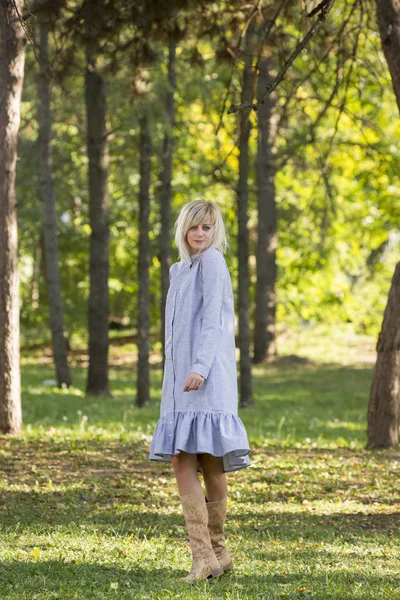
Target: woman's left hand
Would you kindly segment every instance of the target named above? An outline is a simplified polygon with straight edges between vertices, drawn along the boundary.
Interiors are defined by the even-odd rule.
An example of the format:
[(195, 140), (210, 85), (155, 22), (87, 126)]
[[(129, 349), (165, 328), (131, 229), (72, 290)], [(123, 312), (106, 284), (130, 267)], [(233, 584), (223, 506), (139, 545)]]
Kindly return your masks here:
[(189, 391), (198, 390), (203, 386), (205, 379), (200, 375), (194, 372), (191, 372), (187, 377), (185, 382), (183, 392)]

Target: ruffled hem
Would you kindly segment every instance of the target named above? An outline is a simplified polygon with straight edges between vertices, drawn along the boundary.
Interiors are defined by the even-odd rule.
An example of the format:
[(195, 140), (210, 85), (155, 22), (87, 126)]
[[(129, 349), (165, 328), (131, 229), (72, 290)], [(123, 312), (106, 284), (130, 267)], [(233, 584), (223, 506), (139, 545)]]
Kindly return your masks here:
[(250, 449), (244, 424), (239, 417), (231, 413), (224, 413), (193, 411), (181, 411), (176, 413), (171, 412), (159, 419), (154, 432), (149, 456), (150, 460), (169, 462), (172, 455), (177, 455), (182, 451), (194, 454), (208, 453), (215, 456), (223, 457), (223, 472), (232, 472), (246, 467), (251, 464), (248, 456)]

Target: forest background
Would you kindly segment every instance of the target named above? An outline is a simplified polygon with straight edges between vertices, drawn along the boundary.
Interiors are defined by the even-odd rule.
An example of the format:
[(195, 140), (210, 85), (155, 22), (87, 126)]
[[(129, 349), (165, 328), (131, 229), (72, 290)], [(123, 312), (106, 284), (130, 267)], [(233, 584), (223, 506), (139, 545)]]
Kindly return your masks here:
[[(278, 90), (276, 99), (275, 182), (279, 240), (277, 244), (277, 324), (279, 330), (322, 323), (334, 327), (347, 322), (355, 332), (378, 336), (399, 244), (399, 129), (398, 112), (371, 4), (334, 5), (326, 25), (299, 57)], [(134, 326), (137, 318), (140, 155), (140, 120), (143, 113), (148, 117), (152, 143), (150, 199), (150, 315), (153, 344), (159, 339), (160, 307), (160, 195), (164, 140), (168, 125), (165, 108), (168, 85), (168, 48), (165, 43), (149, 41), (147, 50), (154, 53), (149, 64), (136, 69), (130, 54), (118, 53), (118, 68), (107, 74), (107, 115), (110, 145), (109, 191), (110, 195), (110, 315)], [(172, 209), (174, 221), (183, 203), (200, 196), (218, 202), (224, 212), (231, 249), (226, 258), (237, 290), (238, 219), (236, 193), (238, 177), (237, 116), (224, 114), (222, 128), (215, 134), (223, 108), (223, 100), (231, 76), (231, 103), (236, 101), (241, 89), (240, 63), (234, 71), (226, 48), (235, 44), (248, 15), (232, 5), (235, 30), (220, 32), (229, 20), (221, 7), (210, 6), (204, 18), (215, 28), (215, 36), (187, 28), (185, 38), (177, 45)], [(90, 236), (84, 86), (84, 50), (74, 48), (75, 63), (65, 65), (59, 33), (55, 30), (52, 49), (54, 65), (64, 76), (60, 85), (52, 84), (52, 111), (54, 139), (53, 175), (56, 192), (65, 326), (72, 347), (85, 341), (89, 284), (88, 260)], [(32, 50), (28, 49), (22, 108), (17, 181), (20, 239), (22, 340), (25, 346), (50, 341), (48, 306), (41, 248), (43, 212), (40, 190), (37, 79), (41, 72)], [(254, 309), (255, 262), (257, 231), (257, 192), (255, 160), (257, 152), (257, 114), (251, 114), (248, 217), (251, 315)], [(272, 76), (308, 26), (304, 13), (296, 8), (290, 16), (277, 18)], [(179, 14), (176, 25), (184, 31), (194, 14)], [(171, 238), (172, 263), (178, 259)], [(331, 46), (329, 56), (323, 55), (326, 46)]]
[[(5, 435), (0, 437), (0, 522), (5, 541), (1, 550), (0, 591), (7, 600), (62, 598), (159, 598), (174, 597), (372, 599), (398, 596), (398, 451), (366, 451), (367, 406), (374, 376), (379, 409), (371, 412), (370, 446), (398, 446), (398, 339), (400, 210), (399, 81), (388, 71), (386, 36), (393, 32), (384, 20), (397, 3), (335, 0), (242, 4), (231, 2), (130, 2), (86, 0), (82, 2), (0, 0), (1, 42), (5, 39), (6, 12), (26, 47), (16, 171), (20, 297), (10, 282), (16, 273), (14, 261), (1, 263), (3, 278), (0, 324), (1, 357), (20, 344), (16, 334), (21, 324), (22, 416), (20, 420), (19, 356), (16, 350), (0, 373), (0, 426)], [(164, 308), (170, 265), (178, 259), (171, 228), (184, 202), (201, 197), (217, 202), (225, 217), (230, 247), (226, 255), (235, 295), (241, 414), (249, 434), (253, 466), (232, 482), (230, 541), (239, 563), (234, 577), (210, 589), (182, 592), (169, 577), (182, 568), (179, 544), (182, 535), (170, 469), (149, 464), (147, 456), (162, 386)], [(14, 211), (12, 195), (0, 188), (1, 228)], [(386, 324), (377, 349), (387, 370), (371, 373), (386, 304)], [(6, 256), (8, 237), (0, 231), (0, 258)], [(286, 71), (271, 95), (265, 92), (282, 70)], [(1, 43), (1, 75), (5, 82), (5, 43)], [(318, 24), (309, 40), (306, 32)]]

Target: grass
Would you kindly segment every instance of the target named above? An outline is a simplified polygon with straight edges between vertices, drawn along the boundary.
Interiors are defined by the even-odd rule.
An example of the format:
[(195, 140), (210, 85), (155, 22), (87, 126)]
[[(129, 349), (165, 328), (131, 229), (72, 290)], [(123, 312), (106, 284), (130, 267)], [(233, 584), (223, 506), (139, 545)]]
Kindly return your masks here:
[[(229, 475), (229, 515), (226, 528), (229, 547), (235, 559), (235, 571), (214, 581), (199, 583), (190, 587), (176, 580), (190, 569), (190, 555), (175, 482), (169, 464), (156, 464), (147, 460), (151, 434), (158, 417), (161, 371), (153, 367), (151, 375), (153, 405), (135, 409), (135, 366), (129, 363), (129, 354), (123, 347), (113, 348), (112, 386), (114, 399), (102, 399), (84, 396), (85, 371), (78, 363), (74, 368), (74, 389), (58, 391), (49, 380), (54, 376), (51, 367), (34, 356), (24, 358), (23, 373), (24, 432), (20, 437), (0, 437), (0, 600), (40, 600), (211, 599), (242, 600), (371, 599), (400, 598), (399, 549), (399, 450), (365, 451), (366, 414), (373, 359), (363, 340), (359, 341), (363, 362), (334, 362), (333, 357), (345, 355), (339, 338), (322, 353), (325, 361), (317, 361), (315, 346), (322, 347), (320, 338), (302, 360), (284, 357), (275, 364), (254, 368), (255, 408), (240, 412), (250, 438), (252, 467)], [(299, 340), (286, 340), (285, 349), (290, 355)]]

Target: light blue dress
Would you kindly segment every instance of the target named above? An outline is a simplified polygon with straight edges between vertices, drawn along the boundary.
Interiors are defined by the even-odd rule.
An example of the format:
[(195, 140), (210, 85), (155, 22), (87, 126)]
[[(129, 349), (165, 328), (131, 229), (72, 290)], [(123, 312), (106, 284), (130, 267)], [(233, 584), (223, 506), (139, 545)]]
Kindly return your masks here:
[[(238, 394), (234, 329), (234, 300), (230, 275), (223, 255), (215, 247), (209, 247), (199, 258), (192, 257), (190, 263), (181, 261), (172, 265), (170, 269), (170, 285), (166, 301), (165, 340), (165, 363), (160, 414), (153, 436), (149, 458), (156, 461), (170, 462), (170, 457), (182, 451), (190, 453), (209, 453), (223, 458), (223, 468), (225, 472), (235, 471), (250, 465), (249, 454), (250, 450), (245, 427), (238, 415)], [(200, 389), (187, 392), (183, 391), (185, 381), (189, 372), (195, 372), (206, 378)]]

